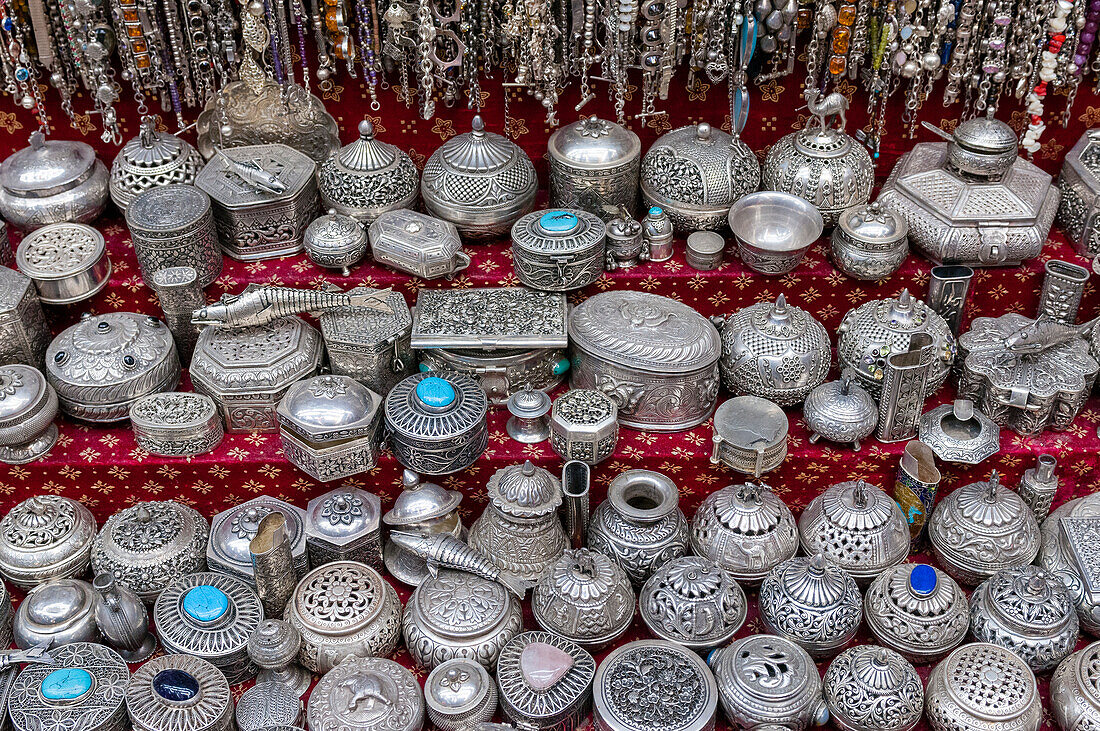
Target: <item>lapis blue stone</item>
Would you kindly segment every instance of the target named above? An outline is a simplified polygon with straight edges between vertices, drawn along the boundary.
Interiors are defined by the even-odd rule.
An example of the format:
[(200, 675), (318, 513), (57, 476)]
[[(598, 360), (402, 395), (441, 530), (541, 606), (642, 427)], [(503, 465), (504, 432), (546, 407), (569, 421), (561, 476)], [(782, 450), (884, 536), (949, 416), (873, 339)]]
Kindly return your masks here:
[(911, 569), (909, 580), (910, 588), (916, 593), (920, 595), (927, 595), (932, 593), (936, 589), (938, 581), (935, 570), (931, 566), (923, 564), (918, 564)]
[(228, 596), (218, 588), (208, 585), (200, 585), (190, 589), (183, 597), (183, 609), (191, 617), (201, 622), (212, 622), (225, 614), (229, 606)]
[(153, 677), (152, 684), (154, 691), (163, 698), (172, 702), (183, 702), (188, 701), (198, 696), (200, 689), (198, 680), (188, 672), (178, 669), (167, 669), (161, 671)]
[(52, 671), (41, 681), (40, 690), (42, 695), (46, 700), (61, 701), (71, 701), (82, 697), (91, 690), (93, 683), (92, 675), (86, 670), (79, 668), (66, 668)]
[(539, 223), (540, 227), (545, 231), (551, 233), (567, 233), (576, 229), (579, 224), (579, 220), (577, 216), (566, 211), (558, 210), (545, 212), (540, 218)]
[(416, 386), (415, 392), (418, 399), (423, 403), (431, 407), (440, 408), (448, 406), (455, 401), (456, 395), (454, 388), (449, 382), (440, 377), (430, 376), (420, 381)]

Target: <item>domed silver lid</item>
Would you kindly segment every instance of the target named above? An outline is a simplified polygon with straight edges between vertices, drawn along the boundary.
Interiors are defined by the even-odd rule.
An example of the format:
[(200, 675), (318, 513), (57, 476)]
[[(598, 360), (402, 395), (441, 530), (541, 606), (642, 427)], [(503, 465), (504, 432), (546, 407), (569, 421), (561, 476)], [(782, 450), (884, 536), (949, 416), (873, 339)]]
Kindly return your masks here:
[(423, 728), (425, 712), (424, 698), (419, 682), (410, 671), (395, 661), (383, 658), (369, 658), (353, 657), (345, 660), (323, 676), (311, 693), (307, 710), (309, 729), (341, 729), (345, 731), (418, 731)]
[(80, 623), (93, 612), (98, 601), (98, 596), (91, 584), (84, 580), (72, 578), (62, 578), (48, 581), (37, 586), (29, 592), (19, 606), (15, 620), (17, 628), (31, 636), (49, 635), (55, 633), (64, 633), (67, 627)]
[(849, 369), (845, 369), (840, 379), (822, 384), (814, 389), (804, 406), (804, 411), (811, 410), (827, 415), (830, 420), (847, 423), (852, 423), (869, 421), (873, 422), (877, 420), (878, 407), (872, 396), (855, 382), (854, 377)]
[(592, 115), (577, 122), (561, 127), (552, 134), (548, 141), (548, 151), (551, 157), (566, 163), (571, 167), (598, 170), (623, 165), (639, 157), (641, 153), (641, 144), (638, 135), (615, 122), (604, 120)]
[(185, 159), (193, 147), (178, 136), (156, 130), (152, 121), (144, 121), (141, 126), (139, 134), (128, 141), (113, 162), (113, 166), (146, 170), (161, 168), (174, 162), (179, 162)]
[(532, 611), (540, 627), (586, 646), (598, 646), (621, 635), (633, 619), (635, 606), (635, 595), (628, 576), (619, 564), (605, 554), (585, 548), (567, 550), (545, 570), (535, 583), (531, 601)]
[(914, 661), (923, 663), (935, 660), (962, 642), (967, 633), (969, 625), (969, 612), (966, 595), (952, 578), (940, 570), (925, 564), (910, 564), (906, 563), (889, 568), (876, 578), (865, 594), (865, 615), (868, 626), (879, 641)]
[(253, 570), (249, 545), (257, 533), (261, 519), (273, 512), (279, 512), (286, 519), (286, 531), (297, 565), (305, 553), (304, 510), (276, 498), (263, 495), (216, 514), (211, 521), (211, 530), (207, 548), (207, 556), (211, 569), (246, 579), (252, 576)]
[(306, 528), (308, 539), (319, 538), (332, 545), (342, 546), (378, 529), (381, 502), (378, 496), (355, 487), (345, 486), (309, 500), (306, 511)]
[(36, 495), (24, 500), (12, 508), (0, 523), (0, 573), (20, 587), (27, 588), (53, 577), (81, 575), (88, 565), (91, 547), (97, 528), (95, 518), (87, 508), (72, 499), (55, 495)]
[(85, 181), (94, 170), (97, 160), (93, 147), (82, 142), (65, 140), (47, 140), (42, 133), (36, 131), (30, 137), (30, 145), (12, 154), (0, 164), (0, 186), (15, 196), (36, 198), (49, 196), (75, 187)]
[(853, 240), (877, 249), (886, 248), (906, 238), (908, 234), (908, 225), (905, 219), (898, 215), (890, 209), (882, 207), (879, 201), (855, 206), (845, 210), (839, 217), (838, 228)]
[(927, 698), (939, 700), (929, 704), (928, 715), (934, 727), (949, 728), (1039, 728), (1042, 712), (1035, 676), (1025, 662), (1012, 651), (988, 643), (974, 642), (959, 647), (933, 669), (926, 687)]
[(331, 252), (340, 253), (361, 249), (366, 246), (367, 233), (363, 226), (350, 216), (331, 210), (327, 213), (317, 218), (306, 228), (304, 242), (307, 249), (317, 252)]
[(298, 381), (291, 385), (277, 406), (277, 413), (281, 426), (290, 430), (310, 441), (325, 442), (355, 438), (371, 432), (376, 425), (381, 398), (369, 389), (350, 377), (329, 374)]
[(461, 173), (482, 175), (494, 172), (508, 166), (517, 155), (527, 156), (517, 145), (499, 134), (486, 131), (484, 123), (480, 115), (475, 115), (471, 123), (471, 131), (453, 137), (443, 144), (437, 153), (445, 168)]
[(359, 138), (338, 150), (319, 167), (318, 184), (323, 203), (368, 225), (383, 212), (412, 205), (418, 196), (419, 175), (408, 154), (395, 146), (376, 139), (374, 126), (369, 119), (364, 119), (358, 126)]
[(425, 700), (429, 711), (456, 725), (476, 714), (490, 704), (495, 711), (496, 695), (495, 682), (484, 667), (473, 659), (456, 657), (437, 665), (429, 674), (424, 686)]
[(850, 640), (856, 632), (862, 620), (862, 599), (855, 579), (843, 569), (818, 553), (810, 557), (792, 558), (775, 567), (764, 579), (760, 587), (759, 601), (762, 620), (772, 633), (791, 639), (814, 655), (826, 656)]
[(794, 519), (789, 509), (777, 495), (766, 485), (755, 483), (744, 483), (725, 487), (709, 496), (700, 507), (699, 511), (711, 512), (724, 528), (737, 535), (756, 536), (774, 532), (784, 524), (794, 525)]
[(997, 623), (1015, 632), (1030, 636), (1050, 637), (1065, 631), (1072, 625), (1073, 629), (1072, 636), (1076, 638), (1077, 616), (1074, 602), (1062, 581), (1042, 568), (1030, 565), (1001, 569), (975, 591), (982, 593), (985, 599), (984, 606)]
[(129, 312), (112, 312), (99, 315), (84, 315), (79, 323), (65, 330), (53, 340), (47, 350), (47, 376), (63, 399), (67, 397), (81, 401), (99, 401), (87, 391), (94, 388), (112, 389), (142, 378), (168, 360), (177, 359), (176, 350), (171, 334), (165, 325), (155, 317)]
[(527, 460), (521, 465), (511, 465), (497, 470), (488, 482), (487, 488), (490, 502), (495, 508), (508, 515), (520, 518), (537, 517), (554, 513), (563, 501), (561, 482), (548, 471)]
[(726, 571), (708, 559), (696, 556), (681, 556), (662, 564), (646, 581), (639, 593), (640, 613), (647, 627), (657, 637), (682, 644), (692, 649), (702, 650), (723, 644), (731, 639), (744, 623), (747, 613), (747, 601), (743, 590)]
[(952, 136), (955, 143), (969, 150), (998, 156), (1010, 152), (1014, 154), (1018, 148), (1018, 137), (1016, 133), (1007, 123), (989, 116), (979, 116), (965, 121), (958, 125)]
[(457, 491), (445, 489), (437, 484), (421, 482), (419, 474), (406, 469), (403, 474), (403, 489), (396, 499), (394, 505), (382, 518), (383, 522), (390, 526), (401, 526), (419, 523), (444, 516), (456, 510), (462, 499), (462, 494)]
[(395, 146), (380, 141), (375, 138), (375, 132), (373, 124), (369, 119), (364, 119), (358, 124), (359, 139), (343, 147), (337, 152), (336, 157), (347, 170), (361, 173), (384, 170), (394, 163), (400, 152)]
[(844, 651), (831, 664), (824, 677), (824, 695), (833, 720), (840, 728), (871, 729), (878, 731), (910, 731), (922, 718), (924, 703), (924, 688), (920, 677), (911, 663), (894, 651), (871, 645), (860, 645)]
[(31, 415), (37, 412), (48, 399), (50, 387), (42, 374), (38, 369), (22, 364), (0, 365), (0, 430), (21, 424)]

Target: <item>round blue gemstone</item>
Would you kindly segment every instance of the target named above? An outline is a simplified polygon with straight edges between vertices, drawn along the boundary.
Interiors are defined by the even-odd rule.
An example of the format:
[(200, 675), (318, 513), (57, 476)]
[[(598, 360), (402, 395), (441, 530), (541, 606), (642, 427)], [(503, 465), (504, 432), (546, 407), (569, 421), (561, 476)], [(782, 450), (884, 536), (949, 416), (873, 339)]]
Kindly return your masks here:
[(227, 595), (218, 588), (208, 585), (199, 585), (191, 589), (184, 595), (183, 608), (188, 615), (200, 622), (211, 622), (223, 616), (229, 608), (229, 601)]
[(417, 397), (422, 403), (435, 408), (442, 408), (450, 405), (456, 400), (456, 394), (453, 386), (443, 378), (431, 376), (420, 381), (416, 386), (415, 392)]
[(935, 570), (931, 566), (923, 564), (919, 564), (914, 566), (910, 573), (909, 582), (910, 588), (916, 593), (920, 595), (928, 595), (935, 591), (938, 582)]
[(71, 701), (82, 697), (92, 689), (93, 681), (92, 675), (86, 670), (79, 668), (66, 668), (52, 671), (41, 681), (40, 690), (42, 695), (46, 700), (61, 701)]
[(16, 77), (18, 81), (24, 82), (30, 79), (30, 72), (26, 67), (21, 67), (16, 70)]
[(567, 233), (576, 229), (579, 224), (579, 220), (577, 216), (566, 211), (558, 210), (545, 212), (539, 219), (539, 226), (545, 231), (551, 233)]
[(200, 689), (198, 680), (188, 672), (178, 669), (167, 669), (161, 671), (154, 676), (152, 683), (154, 691), (163, 698), (172, 702), (183, 702), (188, 701), (198, 696)]
[(14, 21), (10, 18), (6, 17), (3, 21), (3, 26), (4, 30), (9, 32), (14, 29)]
[(659, 216), (663, 214), (663, 209), (658, 206), (652, 206), (649, 210), (649, 214), (653, 216)]

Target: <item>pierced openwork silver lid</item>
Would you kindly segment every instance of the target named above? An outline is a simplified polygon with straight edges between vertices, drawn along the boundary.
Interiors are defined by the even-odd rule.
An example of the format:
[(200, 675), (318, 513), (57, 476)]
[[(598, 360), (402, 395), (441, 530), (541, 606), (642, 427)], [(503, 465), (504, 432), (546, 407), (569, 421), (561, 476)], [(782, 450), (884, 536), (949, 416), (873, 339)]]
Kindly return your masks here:
[(538, 517), (554, 513), (563, 501), (561, 482), (548, 471), (527, 460), (521, 465), (511, 465), (496, 471), (489, 481), (487, 488), (491, 504), (502, 512), (513, 517), (526, 518)]
[(696, 556), (681, 556), (661, 565), (646, 581), (639, 593), (640, 613), (647, 627), (659, 638), (678, 643), (695, 650), (702, 650), (723, 644), (731, 639), (744, 623), (747, 612), (747, 601), (741, 588), (726, 571), (708, 559)]
[(924, 704), (924, 690), (921, 679), (916, 670), (906, 659), (889, 649), (867, 645), (860, 645), (844, 651), (831, 664), (824, 677), (824, 694), (832, 720), (838, 727), (863, 731), (909, 731), (921, 720)]
[(1003, 728), (1038, 729), (1042, 718), (1042, 708), (1034, 674), (1022, 659), (1009, 650), (990, 644), (977, 642), (959, 647), (933, 669), (926, 687), (926, 715), (934, 728), (960, 729), (983, 728), (999, 729)]
[(761, 618), (770, 631), (791, 640), (816, 656), (828, 656), (853, 638), (862, 620), (862, 601), (856, 581), (843, 569), (827, 560), (819, 553), (809, 558), (801, 557), (792, 558), (772, 569), (762, 582), (759, 597)]
[(139, 134), (127, 142), (112, 163), (109, 188), (112, 200), (124, 212), (137, 195), (152, 188), (170, 184), (192, 184), (204, 162), (196, 148), (178, 136), (156, 130), (154, 119), (145, 119), (142, 124)]
[(794, 555), (798, 548), (797, 524), (789, 508), (771, 489), (764, 485), (755, 483), (744, 483), (725, 487), (709, 495), (699, 506), (692, 522), (691, 539), (693, 551), (714, 561), (739, 581), (758, 582), (771, 568)]
[(88, 566), (91, 547), (97, 528), (95, 518), (85, 506), (69, 498), (55, 495), (37, 495), (24, 500), (11, 509), (0, 523), (0, 574), (21, 588), (28, 589), (48, 579), (82, 575)]

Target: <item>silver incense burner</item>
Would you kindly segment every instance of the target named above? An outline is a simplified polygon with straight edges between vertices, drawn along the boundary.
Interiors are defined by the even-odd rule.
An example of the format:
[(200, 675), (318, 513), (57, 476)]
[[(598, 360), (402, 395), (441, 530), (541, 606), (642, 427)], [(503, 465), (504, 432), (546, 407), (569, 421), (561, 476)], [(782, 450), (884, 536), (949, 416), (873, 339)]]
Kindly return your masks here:
[(364, 226), (370, 226), (383, 212), (414, 207), (418, 198), (419, 178), (417, 170), (410, 157), (396, 146), (377, 140), (372, 122), (367, 118), (358, 124), (359, 139), (341, 148), (320, 166), (317, 177), (319, 194), (323, 205), (356, 220)]

